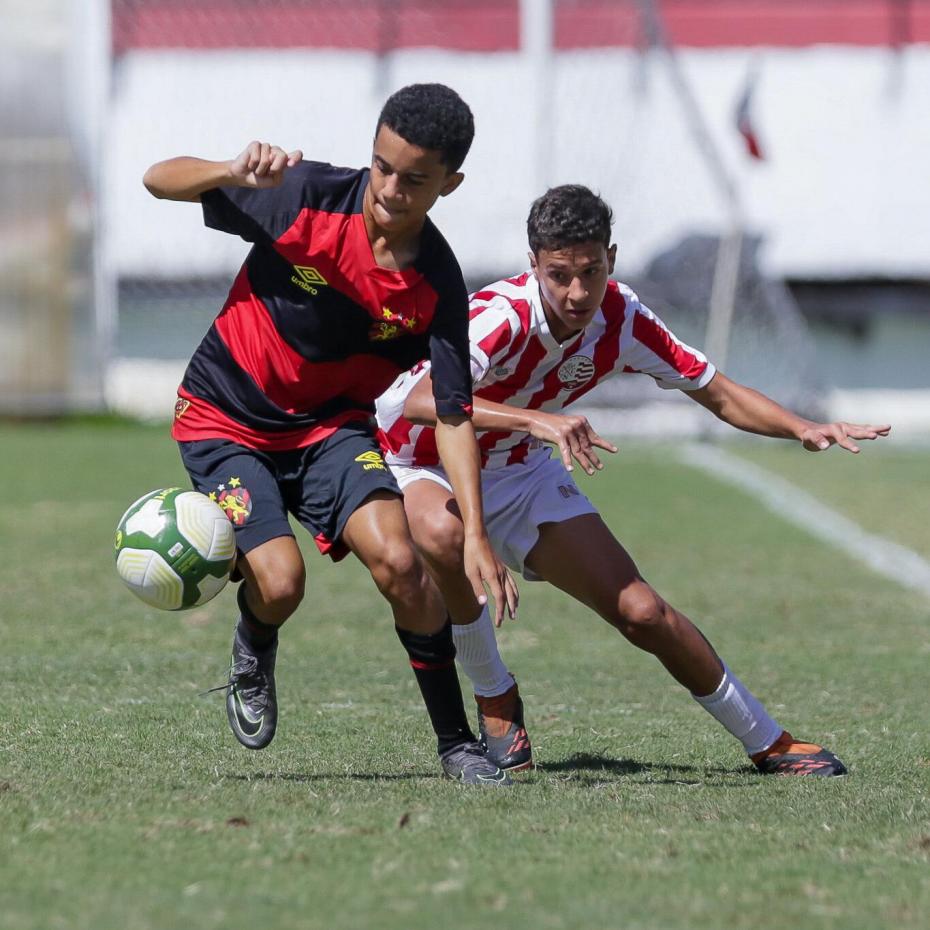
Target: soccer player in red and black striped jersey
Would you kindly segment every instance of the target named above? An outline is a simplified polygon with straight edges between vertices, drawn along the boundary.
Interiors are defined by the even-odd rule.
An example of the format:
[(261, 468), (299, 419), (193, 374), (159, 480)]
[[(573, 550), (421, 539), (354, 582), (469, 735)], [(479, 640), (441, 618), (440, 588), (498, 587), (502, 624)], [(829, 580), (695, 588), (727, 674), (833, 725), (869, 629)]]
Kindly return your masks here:
[[(647, 374), (662, 388), (678, 388), (732, 426), (762, 435), (794, 439), (813, 452), (835, 445), (857, 453), (856, 440), (886, 436), (890, 427), (808, 421), (720, 373), (701, 353), (679, 341), (628, 287), (611, 280), (617, 246), (611, 245), (611, 210), (598, 196), (579, 184), (553, 188), (533, 204), (528, 221), (531, 271), (490, 285), (472, 297), (470, 330), (475, 426), (481, 433), (485, 514), (492, 542), (511, 567), (530, 580), (547, 580), (594, 610), (635, 645), (655, 655), (675, 679), (739, 741), (762, 773), (840, 775), (845, 766), (821, 745), (798, 742), (770, 717), (760, 702), (725, 664), (691, 621), (656, 593), (569, 475), (573, 458), (591, 475), (601, 466), (596, 449), (617, 450), (595, 433), (585, 419), (560, 412), (608, 376), (623, 372)], [(517, 687), (498, 652), (490, 617), (472, 597), (461, 571), (462, 526), (449, 502), (454, 491), (435, 453), (435, 407), (429, 395), (430, 366), (424, 363), (399, 379), (377, 403), (385, 455), (403, 489), (410, 527), (439, 584), (453, 617), (459, 660), (475, 686), (482, 740), (504, 769), (529, 765), (531, 753)], [(562, 461), (551, 457), (547, 442), (558, 445)]]
[(279, 627), (294, 613), (304, 594), (305, 566), (287, 519), (290, 512), (312, 533), (319, 549), (337, 559), (350, 550), (363, 562), (392, 609), (397, 632), (408, 653), (436, 732), (444, 773), (467, 783), (506, 784), (506, 775), (487, 760), (468, 727), (454, 665), (454, 649), (447, 612), (411, 540), (398, 486), (381, 458), (373, 427), (374, 400), (401, 372), (425, 357), (433, 364), (438, 445), (463, 511), (466, 528), (465, 560), (474, 595), (486, 603), (488, 585), (499, 616), (516, 606), (516, 588), (489, 544), (483, 521), (477, 444), (472, 424), (466, 290), (455, 255), (426, 215), (438, 198), (453, 193), (464, 179), (460, 169), (475, 133), (471, 110), (454, 91), (438, 83), (404, 87), (387, 101), (377, 122), (371, 167), (359, 170), (302, 160), (302, 153), (255, 141), (229, 162), (180, 157), (152, 165), (143, 181), (155, 197), (201, 202), (206, 225), (241, 237), (253, 245), (215, 322), (192, 357), (178, 392), (173, 433), (195, 486), (218, 502), (235, 524), (242, 582), (227, 699), (229, 725), (241, 743), (256, 750), (271, 742), (277, 721), (274, 669)]

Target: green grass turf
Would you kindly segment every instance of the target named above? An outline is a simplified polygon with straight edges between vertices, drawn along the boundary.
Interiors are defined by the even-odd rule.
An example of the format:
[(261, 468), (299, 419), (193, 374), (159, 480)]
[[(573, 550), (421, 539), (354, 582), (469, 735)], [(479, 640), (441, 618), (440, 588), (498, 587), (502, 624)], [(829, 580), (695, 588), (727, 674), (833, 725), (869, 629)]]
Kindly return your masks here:
[[(924, 928), (930, 911), (930, 711), (927, 700), (930, 605), (769, 515), (747, 497), (670, 461), (660, 449), (630, 446), (586, 487), (653, 584), (699, 623), (731, 665), (798, 736), (824, 740), (847, 760), (853, 776), (836, 781), (768, 779), (753, 774), (739, 748), (659, 667), (574, 603), (542, 585), (522, 584), (521, 617), (500, 635), (505, 655), (519, 676), (540, 768), (507, 792), (466, 790), (440, 779), (423, 710), (385, 609), (359, 566), (310, 556), (309, 597), (283, 634), (279, 660), (280, 729), (274, 744), (259, 754), (239, 748), (227, 730), (221, 696), (197, 693), (224, 680), (234, 604), (232, 589), (196, 613), (160, 614), (137, 602), (117, 581), (110, 552), (114, 527), (127, 503), (152, 488), (186, 481), (165, 429), (85, 423), (53, 427), (1, 426), (0, 699), (0, 926), (6, 930), (260, 927), (264, 930), (505, 926), (509, 928)], [(840, 466), (826, 484), (841, 504), (848, 480), (863, 512), (881, 514), (889, 536), (899, 528), (882, 503), (891, 495), (877, 456), (857, 462), (874, 471), (866, 484)], [(751, 457), (781, 467), (784, 452), (774, 443)]]
[(776, 473), (857, 522), (869, 531), (884, 536), (912, 549), (926, 559), (930, 559), (930, 529), (927, 524), (930, 513), (930, 481), (928, 475), (930, 448), (910, 446), (892, 435), (888, 439), (859, 442), (862, 451), (856, 456), (833, 447), (828, 453), (806, 454), (794, 443), (771, 443), (760, 439), (734, 444), (732, 450), (741, 456)]

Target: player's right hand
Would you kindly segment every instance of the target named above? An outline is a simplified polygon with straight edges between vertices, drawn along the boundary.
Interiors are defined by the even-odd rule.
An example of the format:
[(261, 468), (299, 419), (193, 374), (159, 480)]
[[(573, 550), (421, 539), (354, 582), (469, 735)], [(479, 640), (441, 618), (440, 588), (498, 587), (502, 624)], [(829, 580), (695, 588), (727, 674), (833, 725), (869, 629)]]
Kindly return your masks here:
[(505, 565), (499, 560), (485, 535), (466, 536), (464, 544), (464, 567), (466, 576), (471, 584), (479, 605), (485, 605), (488, 600), (485, 587), (489, 590), (494, 602), (493, 620), (496, 627), (500, 627), (504, 619), (505, 605), (510, 619), (515, 619), (519, 600), (519, 592), (511, 574)]
[(303, 157), (302, 151), (298, 150), (288, 153), (279, 147), (268, 143), (253, 141), (230, 164), (230, 173), (238, 182), (240, 186), (263, 189), (276, 187), (281, 183), (285, 171), (299, 163)]
[(596, 447), (615, 454), (618, 450), (617, 446), (599, 436), (584, 416), (565, 414), (557, 414), (534, 410), (530, 432), (533, 437), (558, 446), (563, 464), (567, 471), (573, 471), (573, 458), (589, 476), (604, 467), (595, 450)]

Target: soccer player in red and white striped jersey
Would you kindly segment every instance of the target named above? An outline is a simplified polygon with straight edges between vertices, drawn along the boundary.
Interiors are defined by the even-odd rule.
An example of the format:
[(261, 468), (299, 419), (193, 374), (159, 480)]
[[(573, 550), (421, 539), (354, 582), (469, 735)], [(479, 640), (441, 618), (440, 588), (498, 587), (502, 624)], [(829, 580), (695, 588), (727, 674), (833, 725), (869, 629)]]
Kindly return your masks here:
[[(534, 203), (528, 221), (531, 271), (493, 284), (471, 297), (470, 347), (474, 392), (474, 426), (481, 432), (482, 484), (488, 533), (498, 554), (529, 580), (546, 580), (592, 608), (635, 645), (655, 655), (677, 681), (739, 741), (762, 773), (840, 775), (847, 771), (841, 761), (820, 745), (798, 742), (768, 715), (764, 707), (719, 657), (695, 625), (651, 587), (568, 473), (574, 460), (590, 474), (602, 467), (597, 450), (617, 451), (582, 418), (561, 412), (605, 378), (621, 372), (647, 374), (662, 388), (679, 388), (733, 427), (763, 435), (794, 439), (813, 452), (836, 445), (857, 453), (856, 440), (885, 436), (891, 427), (811, 422), (720, 373), (700, 352), (680, 342), (628, 287), (609, 280), (615, 261), (610, 208), (584, 186), (568, 185), (552, 189)], [(422, 363), (398, 379), (377, 403), (383, 449), (403, 491), (410, 529), (450, 609), (459, 661), (475, 686), (482, 740), (500, 767), (518, 769), (532, 762), (517, 686), (498, 653), (490, 615), (478, 606), (461, 570), (462, 525), (452, 501), (452, 489), (440, 465), (431, 424), (436, 421), (428, 364)], [(561, 461), (550, 457), (549, 442), (559, 446)]]

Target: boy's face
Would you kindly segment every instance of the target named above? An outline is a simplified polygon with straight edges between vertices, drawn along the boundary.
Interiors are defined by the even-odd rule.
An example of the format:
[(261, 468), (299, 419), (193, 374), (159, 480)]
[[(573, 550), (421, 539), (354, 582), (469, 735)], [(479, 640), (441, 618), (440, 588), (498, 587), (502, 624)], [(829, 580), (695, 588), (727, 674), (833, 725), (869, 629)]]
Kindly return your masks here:
[(554, 250), (540, 249), (537, 254), (529, 253), (531, 265), (539, 283), (545, 311), (551, 334), (560, 342), (586, 327), (603, 301), (610, 275), (613, 271), (616, 254), (616, 244), (607, 248), (601, 242), (589, 241)]
[(450, 172), (443, 163), (439, 152), (431, 149), (423, 149), (408, 142), (385, 125), (381, 125), (374, 141), (370, 179), (364, 201), (364, 211), (367, 219), (381, 232), (393, 235), (417, 232), (438, 197), (447, 195), (456, 189), (465, 177), (461, 172)]

